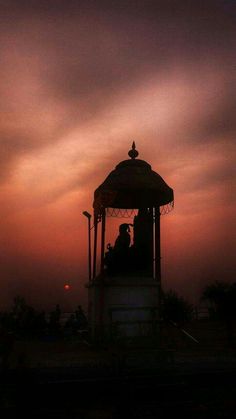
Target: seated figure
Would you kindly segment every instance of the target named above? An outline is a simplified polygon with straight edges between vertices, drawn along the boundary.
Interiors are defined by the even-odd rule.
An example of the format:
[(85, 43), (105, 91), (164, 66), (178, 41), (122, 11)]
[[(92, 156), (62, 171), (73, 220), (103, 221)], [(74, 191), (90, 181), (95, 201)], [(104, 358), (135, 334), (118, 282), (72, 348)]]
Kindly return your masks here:
[(130, 231), (129, 224), (124, 223), (119, 226), (119, 234), (117, 238), (113, 248), (109, 243), (107, 247), (108, 251), (105, 255), (105, 264), (107, 267), (109, 273), (123, 272), (127, 270), (129, 266), (129, 254), (131, 238), (130, 237)]
[(122, 253), (127, 252), (130, 245), (130, 241), (131, 241), (129, 232), (130, 232), (129, 224), (124, 224), (126, 223), (119, 225), (119, 234), (115, 242), (114, 249), (114, 251), (118, 253), (120, 252)]
[[(115, 274), (131, 272), (146, 275), (152, 275), (153, 251), (153, 216), (152, 211), (147, 208), (140, 208), (138, 213), (134, 218), (133, 224), (128, 224), (124, 223), (119, 226), (119, 233), (113, 248), (109, 243), (107, 247), (108, 250), (105, 255), (105, 264), (107, 268), (107, 272), (112, 275)], [(131, 241), (130, 234), (130, 226), (133, 226), (133, 245), (130, 246)]]

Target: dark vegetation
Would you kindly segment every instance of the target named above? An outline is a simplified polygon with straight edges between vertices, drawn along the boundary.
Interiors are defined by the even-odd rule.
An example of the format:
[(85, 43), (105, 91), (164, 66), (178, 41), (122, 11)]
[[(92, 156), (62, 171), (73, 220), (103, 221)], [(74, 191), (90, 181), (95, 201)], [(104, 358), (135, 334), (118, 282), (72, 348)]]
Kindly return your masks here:
[(80, 304), (77, 308), (63, 324), (62, 319), (62, 315), (60, 307), (58, 303), (48, 316), (44, 311), (38, 311), (27, 303), (23, 297), (17, 296), (14, 300), (13, 308), (8, 312), (4, 312), (0, 313), (0, 328), (1, 334), (10, 334), (16, 338), (22, 339), (23, 338), (40, 338), (48, 336), (56, 337), (60, 337), (72, 334), (76, 334), (78, 331), (87, 330), (87, 319)]
[(214, 320), (217, 320), (223, 323), (227, 333), (227, 338), (229, 346), (234, 348), (235, 344), (235, 334), (236, 308), (236, 283), (229, 283), (221, 281), (215, 281), (215, 282), (205, 287), (202, 294), (202, 300), (208, 302), (209, 306), (209, 317)]
[[(29, 305), (23, 297), (17, 296), (14, 300), (12, 308), (6, 312), (0, 312), (0, 335), (2, 340), (3, 335), (10, 335), (17, 339), (36, 339), (46, 337), (65, 337), (77, 335), (88, 330), (88, 322), (85, 314), (80, 304), (70, 316), (63, 322), (63, 314), (58, 303), (51, 312), (47, 314), (43, 311), (39, 311)], [(233, 325), (236, 319), (236, 283), (229, 283), (221, 281), (215, 281), (203, 289), (201, 297), (201, 301), (208, 307), (208, 315), (209, 319), (223, 322), (228, 331), (229, 339), (232, 339), (232, 331)], [(163, 293), (162, 304), (162, 310), (161, 317), (164, 322), (175, 322), (180, 328), (195, 318), (195, 308), (187, 300), (172, 290)]]
[(192, 304), (191, 304), (182, 297), (178, 295), (175, 291), (171, 290), (163, 294), (163, 303), (162, 312), (163, 320), (167, 322), (174, 322), (181, 326), (193, 319), (194, 312), (194, 308)]
[[(224, 324), (228, 332), (228, 337), (233, 345), (233, 326), (236, 320), (236, 283), (229, 283), (222, 281), (215, 281), (207, 286), (203, 289), (200, 301), (207, 305), (208, 312), (208, 318), (213, 321), (219, 321)], [(178, 323), (179, 326), (182, 326), (190, 321), (194, 318), (194, 307), (190, 303), (180, 296), (174, 291), (171, 290), (163, 294), (163, 299), (162, 316), (164, 321), (170, 321)]]
[[(207, 348), (208, 343), (221, 347), (235, 348), (236, 301), (236, 283), (229, 284), (229, 283), (216, 281), (204, 288), (202, 294), (201, 299), (208, 308), (208, 313), (207, 320), (203, 321), (198, 320), (195, 315), (195, 309), (189, 302), (172, 290), (163, 293), (162, 304), (162, 313), (161, 313), (163, 336), (172, 343), (169, 345), (175, 349), (186, 343), (188, 347), (191, 343), (191, 337), (186, 337), (185, 330), (198, 340), (200, 340), (199, 350), (205, 346)], [(58, 303), (51, 312), (46, 314), (44, 311), (38, 311), (27, 303), (23, 297), (18, 296), (14, 300), (12, 308), (7, 312), (0, 312), (0, 358), (1, 366), (7, 365), (8, 359), (15, 342), (20, 341), (51, 342), (68, 341), (89, 343), (89, 331), (87, 318), (80, 305), (65, 319)], [(224, 342), (223, 345), (218, 345), (219, 342)], [(192, 339), (192, 345), (196, 345)], [(212, 332), (212, 340), (210, 336)]]
[[(0, 329), (1, 337), (8, 335), (14, 337), (14, 339), (24, 339), (53, 338), (64, 338), (72, 336), (77, 336), (82, 333), (86, 334), (88, 330), (88, 324), (86, 316), (80, 305), (77, 308), (69, 317), (66, 321), (63, 321), (63, 314), (58, 303), (53, 310), (48, 314), (43, 311), (39, 311), (29, 305), (23, 297), (17, 296), (14, 300), (13, 306), (9, 312), (0, 312)], [(175, 292), (171, 290), (164, 294), (163, 299), (162, 314), (164, 321), (173, 321), (177, 323), (181, 326), (192, 319), (194, 311), (193, 306)]]
[[(144, 418), (165, 417), (167, 413), (177, 411), (184, 417), (208, 417), (213, 411), (213, 417), (235, 417), (235, 367), (234, 328), (236, 317), (236, 283), (214, 282), (203, 289), (201, 300), (208, 306), (208, 317), (203, 319), (196, 318), (195, 309), (189, 302), (172, 290), (168, 291), (163, 295), (162, 318), (166, 339), (174, 343), (173, 348), (177, 356), (174, 362), (169, 362), (166, 368), (163, 362), (157, 363), (158, 367), (152, 367), (152, 351), (139, 354), (136, 347), (137, 359), (127, 356), (127, 367), (131, 376), (122, 378), (122, 366), (119, 370), (116, 357), (114, 365), (108, 360), (109, 350), (101, 351), (101, 356), (89, 346), (84, 345), (83, 341), (87, 339), (87, 320), (80, 306), (65, 321), (58, 304), (49, 314), (34, 309), (21, 297), (16, 297), (10, 312), (0, 313), (0, 356), (1, 362), (0, 373), (0, 411), (16, 417), (20, 408), (25, 418), (28, 410), (30, 417), (80, 417), (84, 418), (99, 417), (140, 417)], [(14, 342), (21, 345), (15, 368), (9, 368), (8, 357)], [(135, 376), (135, 361), (142, 372), (148, 368), (148, 374), (142, 376), (141, 380)], [(181, 332), (181, 328), (188, 331), (200, 341), (200, 345), (196, 344)], [(27, 348), (30, 352), (30, 356), (36, 352), (36, 362), (27, 359)], [(75, 363), (68, 363), (75, 353), (77, 357)], [(20, 354), (26, 352), (26, 359)], [(59, 363), (54, 363), (54, 358), (58, 359)]]
[(19, 296), (15, 297), (12, 309), (8, 312), (0, 312), (0, 367), (4, 369), (8, 366), (9, 357), (14, 349), (14, 343), (17, 341), (37, 341), (39, 340), (49, 342), (57, 340), (72, 339), (70, 338), (78, 337), (78, 339), (83, 339), (87, 334), (87, 319), (80, 305), (77, 308), (69, 317), (66, 321), (62, 322), (62, 315), (60, 307), (57, 303), (55, 307), (48, 315), (43, 311), (38, 311), (27, 303), (23, 297)]

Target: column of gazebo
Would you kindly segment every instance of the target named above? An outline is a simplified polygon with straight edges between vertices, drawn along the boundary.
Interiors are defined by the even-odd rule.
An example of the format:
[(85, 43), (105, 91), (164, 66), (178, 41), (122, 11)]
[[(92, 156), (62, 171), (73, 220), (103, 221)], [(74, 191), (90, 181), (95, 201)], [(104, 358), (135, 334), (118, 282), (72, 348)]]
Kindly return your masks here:
[(159, 341), (161, 341), (161, 321), (162, 299), (162, 293), (161, 272), (161, 256), (160, 235), (160, 215), (161, 215), (159, 206), (158, 206), (154, 208), (154, 212), (155, 234), (155, 243), (154, 247), (155, 251), (154, 256), (154, 278), (156, 281), (158, 285), (158, 299), (157, 322), (157, 332), (159, 336)]

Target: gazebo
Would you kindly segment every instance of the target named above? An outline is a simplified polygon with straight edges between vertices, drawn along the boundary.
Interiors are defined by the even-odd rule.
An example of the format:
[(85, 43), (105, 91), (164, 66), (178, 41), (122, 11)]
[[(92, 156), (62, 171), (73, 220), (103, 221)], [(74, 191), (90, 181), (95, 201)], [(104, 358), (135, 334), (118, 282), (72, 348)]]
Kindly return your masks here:
[[(152, 336), (158, 332), (158, 323), (160, 314), (161, 296), (161, 257), (160, 234), (160, 216), (169, 212), (174, 206), (174, 194), (172, 190), (158, 173), (152, 170), (151, 166), (145, 161), (137, 158), (139, 154), (133, 141), (132, 148), (128, 153), (130, 158), (119, 163), (95, 191), (93, 204), (94, 216), (93, 265), (90, 269), (90, 279), (88, 285), (88, 311), (91, 333), (93, 338), (108, 339), (130, 338), (140, 336)], [(118, 217), (126, 221), (131, 218), (133, 222), (123, 222), (119, 228), (119, 234), (114, 244), (106, 244), (106, 217)], [(100, 246), (98, 242), (98, 235), (100, 239)], [(131, 241), (131, 230), (133, 236)]]

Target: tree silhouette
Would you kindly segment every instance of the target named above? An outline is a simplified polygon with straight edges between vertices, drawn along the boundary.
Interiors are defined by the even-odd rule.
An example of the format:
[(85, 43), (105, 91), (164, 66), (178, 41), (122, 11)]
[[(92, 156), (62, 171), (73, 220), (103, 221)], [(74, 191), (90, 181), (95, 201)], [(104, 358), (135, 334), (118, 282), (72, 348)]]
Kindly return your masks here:
[(178, 325), (182, 325), (186, 322), (192, 319), (193, 313), (193, 306), (182, 297), (178, 295), (175, 291), (171, 290), (168, 290), (170, 291), (164, 293), (163, 297), (162, 314), (164, 320), (178, 323)]
[(228, 342), (230, 346), (234, 346), (234, 322), (236, 318), (236, 283), (229, 283), (222, 281), (216, 281), (211, 284), (206, 286), (203, 291), (201, 299), (210, 303), (209, 313), (211, 317), (219, 320), (223, 321), (226, 327), (227, 332)]

